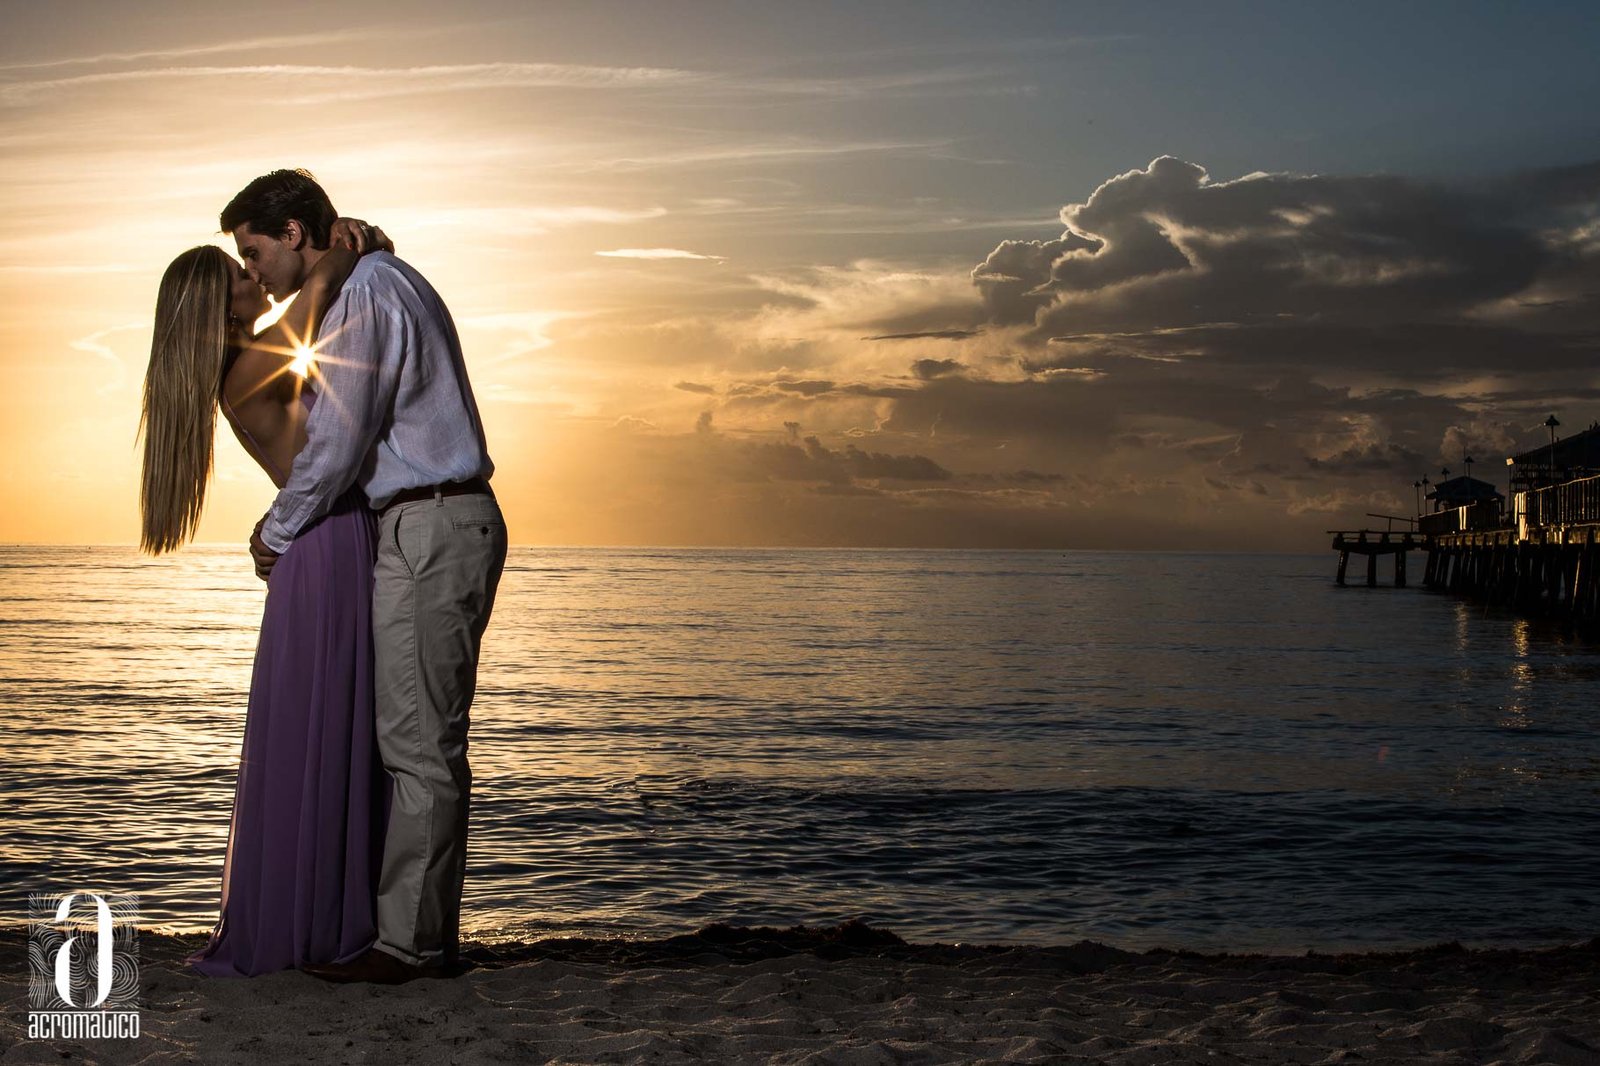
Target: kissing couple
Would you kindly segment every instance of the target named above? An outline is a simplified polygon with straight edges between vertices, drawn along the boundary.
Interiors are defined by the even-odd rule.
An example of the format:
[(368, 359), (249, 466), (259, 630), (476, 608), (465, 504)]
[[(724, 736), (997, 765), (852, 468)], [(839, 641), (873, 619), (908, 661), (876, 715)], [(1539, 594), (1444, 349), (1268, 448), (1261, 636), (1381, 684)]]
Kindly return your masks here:
[[(381, 230), (337, 215), (324, 189), (304, 170), (277, 170), (250, 182), (221, 212), (221, 230), (234, 238), (243, 266), (215, 245), (193, 248), (176, 257), (161, 279), (142, 409), (141, 549), (153, 554), (174, 550), (194, 536), (210, 477), (217, 410), (279, 491), (249, 541), (256, 574), (267, 583), (222, 876), (219, 917), (204, 947), (184, 962), (207, 976), (249, 976), (295, 968), (328, 980), (391, 982), (456, 973), (471, 786), (467, 734), (479, 653), (508, 550), (505, 522), (489, 483), (493, 469), (453, 319), (429, 281), (397, 256)], [(281, 318), (257, 336), (250, 331), (268, 301), (299, 294)]]

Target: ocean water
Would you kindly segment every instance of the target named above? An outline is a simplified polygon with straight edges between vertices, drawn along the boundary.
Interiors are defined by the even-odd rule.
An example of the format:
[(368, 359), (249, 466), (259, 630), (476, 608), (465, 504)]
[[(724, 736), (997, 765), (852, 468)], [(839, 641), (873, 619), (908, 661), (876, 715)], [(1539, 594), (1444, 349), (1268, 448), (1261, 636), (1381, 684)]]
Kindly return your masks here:
[[(468, 936), (673, 935), (707, 924), (819, 924), (859, 917), (913, 941), (1051, 943), (1093, 938), (1128, 948), (1289, 951), (1406, 947), (1452, 939), (1471, 945), (1547, 945), (1600, 933), (1600, 648), (1541, 624), (1423, 591), (1334, 587), (1332, 552), (1299, 556), (913, 550), (770, 550), (512, 548), (485, 649), (469, 739), (474, 788), (463, 928)], [(239, 548), (199, 547), (156, 561), (124, 548), (0, 547), (0, 703), (5, 719), (0, 858), (7, 922), (25, 919), (27, 892), (86, 888), (139, 893), (144, 926), (200, 932), (214, 921), (262, 587)]]

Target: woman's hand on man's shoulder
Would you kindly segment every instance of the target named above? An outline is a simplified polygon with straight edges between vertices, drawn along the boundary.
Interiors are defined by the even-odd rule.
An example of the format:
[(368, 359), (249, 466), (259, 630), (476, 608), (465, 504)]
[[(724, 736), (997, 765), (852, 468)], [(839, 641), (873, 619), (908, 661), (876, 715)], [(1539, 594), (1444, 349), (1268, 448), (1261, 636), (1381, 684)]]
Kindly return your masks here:
[(362, 255), (375, 251), (394, 252), (394, 244), (380, 228), (358, 219), (341, 217), (336, 219), (330, 231), (330, 240)]

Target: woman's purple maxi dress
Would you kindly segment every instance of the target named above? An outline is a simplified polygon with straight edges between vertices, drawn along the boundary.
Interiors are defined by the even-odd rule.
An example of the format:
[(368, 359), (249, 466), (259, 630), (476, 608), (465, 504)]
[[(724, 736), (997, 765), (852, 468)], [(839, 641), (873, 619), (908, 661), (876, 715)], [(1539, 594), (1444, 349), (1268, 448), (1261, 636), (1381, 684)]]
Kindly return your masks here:
[[(377, 523), (359, 490), (352, 488), (322, 517), (299, 535), (271, 571), (255, 659), (221, 888), (220, 915), (206, 946), (185, 960), (191, 969), (208, 976), (252, 976), (317, 963), (350, 961), (376, 942), (376, 885), (392, 787), (378, 755), (375, 736), (371, 608)], [(308, 389), (302, 393), (309, 410), (314, 401)]]

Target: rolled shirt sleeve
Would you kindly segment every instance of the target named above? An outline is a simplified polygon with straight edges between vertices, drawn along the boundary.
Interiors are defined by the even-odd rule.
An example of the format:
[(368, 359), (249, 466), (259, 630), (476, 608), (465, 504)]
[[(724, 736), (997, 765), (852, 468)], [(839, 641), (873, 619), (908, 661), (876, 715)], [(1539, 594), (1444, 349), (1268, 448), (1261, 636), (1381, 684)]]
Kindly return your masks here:
[(403, 354), (404, 323), (397, 311), (379, 302), (370, 287), (347, 285), (324, 317), (315, 348), (320, 386), (306, 426), (307, 442), (295, 459), (288, 479), (276, 496), (261, 530), (261, 539), (273, 551), (284, 554), (295, 536), (330, 510), (337, 499), (355, 483), (374, 444), (382, 430), (395, 395)]

